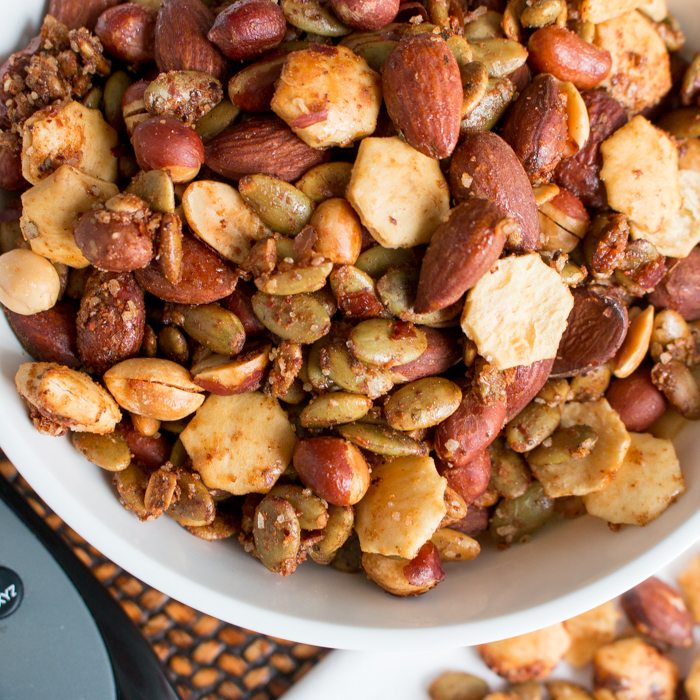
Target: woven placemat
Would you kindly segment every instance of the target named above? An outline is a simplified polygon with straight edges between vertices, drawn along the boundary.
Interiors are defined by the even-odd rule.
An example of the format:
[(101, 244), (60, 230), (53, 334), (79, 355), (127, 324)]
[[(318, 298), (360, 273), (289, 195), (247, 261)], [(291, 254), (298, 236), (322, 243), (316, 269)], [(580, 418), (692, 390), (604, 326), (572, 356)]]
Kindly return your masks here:
[(120, 603), (131, 619), (136, 623), (163, 663), (170, 678), (183, 700), (271, 700), (279, 697), (295, 682), (327, 654), (326, 649), (259, 634), (253, 631), (231, 625), (177, 602), (132, 576), (105, 557), (62, 521), (35, 493), (10, 462), (3, 458), (0, 452), (0, 473), (11, 482), (41, 517), (60, 534), (75, 553)]

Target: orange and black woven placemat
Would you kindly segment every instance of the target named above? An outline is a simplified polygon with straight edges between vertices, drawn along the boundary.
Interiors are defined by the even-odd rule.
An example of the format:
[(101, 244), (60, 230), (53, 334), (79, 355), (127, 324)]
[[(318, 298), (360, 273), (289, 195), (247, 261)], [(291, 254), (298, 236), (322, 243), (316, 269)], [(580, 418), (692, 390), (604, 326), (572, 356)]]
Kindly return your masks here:
[(280, 697), (296, 681), (326, 655), (326, 649), (267, 636), (228, 624), (169, 598), (121, 569), (88, 543), (68, 526), (42, 502), (8, 460), (0, 459), (0, 473), (8, 479), (47, 523), (61, 535), (75, 553), (116, 598), (130, 617), (139, 627), (164, 665), (173, 683), (183, 700), (272, 700)]

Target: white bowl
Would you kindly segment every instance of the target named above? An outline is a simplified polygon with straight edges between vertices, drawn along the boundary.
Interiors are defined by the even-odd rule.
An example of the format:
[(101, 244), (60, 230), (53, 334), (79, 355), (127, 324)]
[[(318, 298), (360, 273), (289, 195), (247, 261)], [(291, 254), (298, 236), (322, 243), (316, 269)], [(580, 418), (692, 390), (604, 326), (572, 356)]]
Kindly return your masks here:
[[(656, 521), (644, 528), (627, 527), (613, 534), (603, 521), (590, 517), (549, 525), (527, 543), (502, 552), (487, 547), (473, 563), (446, 565), (447, 578), (436, 590), (418, 598), (400, 599), (388, 595), (361, 575), (351, 576), (307, 562), (286, 580), (269, 572), (233, 541), (208, 543), (192, 536), (167, 517), (144, 525), (120, 506), (108, 475), (81, 458), (67, 440), (39, 436), (28, 419), (26, 407), (15, 391), (14, 378), (18, 365), (28, 360), (0, 313), (0, 445), (34, 489), (58, 515), (100, 551), (146, 583), (199, 610), (235, 624), (291, 640), (336, 648), (412, 650), (475, 644), (531, 631), (590, 609), (632, 587), (677, 557), (700, 537), (700, 424), (687, 428), (675, 443), (686, 479), (687, 493)], [(22, 47), (40, 23), (43, 0), (25, 0), (21, 3), (4, 3), (0, 35), (0, 55)], [(700, 16), (692, 11), (694, 0), (668, 0), (689, 35), (689, 46), (700, 46)]]

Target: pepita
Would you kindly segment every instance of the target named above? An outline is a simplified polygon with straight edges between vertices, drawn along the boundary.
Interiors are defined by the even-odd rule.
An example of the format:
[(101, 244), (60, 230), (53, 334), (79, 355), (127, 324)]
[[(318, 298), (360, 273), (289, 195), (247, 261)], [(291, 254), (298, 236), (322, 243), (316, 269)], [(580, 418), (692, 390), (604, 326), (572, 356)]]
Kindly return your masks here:
[(328, 508), (328, 521), (324, 529), (323, 539), (311, 547), (308, 551), (309, 557), (318, 564), (330, 564), (339, 550), (353, 533), (354, 513), (352, 506), (338, 506), (330, 504)]
[(322, 304), (312, 296), (307, 294), (300, 294), (289, 296), (279, 296), (258, 292), (252, 296), (253, 309), (257, 317), (266, 328), (282, 338), (305, 344), (311, 344), (328, 333), (330, 329), (330, 316)]
[(171, 505), (165, 512), (183, 527), (199, 527), (207, 525), (214, 521), (216, 511), (214, 502), (209, 492), (202, 482), (201, 477), (197, 474), (188, 471), (184, 469), (179, 469), (175, 473), (181, 493), (179, 500)]
[(342, 392), (335, 392), (319, 396), (312, 400), (303, 410), (300, 418), (302, 426), (309, 428), (325, 428), (353, 422), (362, 419), (372, 406), (372, 400), (360, 394), (354, 394)]
[(522, 453), (533, 449), (553, 433), (559, 425), (561, 417), (561, 411), (559, 407), (550, 407), (541, 403), (531, 402), (506, 426), (506, 437), (508, 444), (512, 450)]
[(356, 422), (339, 426), (338, 433), (345, 439), (359, 447), (376, 454), (393, 457), (412, 456), (427, 456), (429, 449), (423, 442), (418, 441), (399, 431), (384, 425), (366, 422)]
[(279, 573), (285, 576), (292, 573), (296, 569), (301, 542), (299, 521), (294, 507), (287, 501), (276, 496), (268, 495), (256, 506), (253, 522), (253, 538), (257, 555), (265, 567), (274, 572)]
[(393, 428), (407, 431), (435, 426), (444, 421), (458, 409), (462, 399), (462, 391), (455, 383), (441, 377), (427, 377), (410, 383), (395, 392), (386, 403), (384, 409), (388, 424)]
[(269, 495), (282, 498), (290, 503), (296, 509), (300, 528), (304, 530), (317, 530), (326, 527), (329, 517), (328, 511), (322, 500), (309, 489), (298, 485), (286, 484), (277, 484), (270, 490)]
[(525, 542), (550, 519), (554, 511), (554, 501), (545, 496), (542, 486), (539, 482), (534, 481), (523, 495), (511, 500), (504, 499), (500, 501), (492, 516), (489, 527), (491, 535), (500, 549), (506, 548), (512, 544)]
[(71, 433), (71, 441), (74, 446), (88, 461), (108, 471), (116, 472), (127, 468), (131, 461), (130, 451), (123, 437), (117, 432), (104, 435), (89, 433)]
[(388, 368), (393, 366), (406, 364), (420, 357), (427, 348), (428, 342), (425, 334), (413, 324), (404, 322), (385, 319), (372, 319), (359, 323), (351, 332), (347, 344), (350, 351), (354, 357), (367, 364), (378, 367)]

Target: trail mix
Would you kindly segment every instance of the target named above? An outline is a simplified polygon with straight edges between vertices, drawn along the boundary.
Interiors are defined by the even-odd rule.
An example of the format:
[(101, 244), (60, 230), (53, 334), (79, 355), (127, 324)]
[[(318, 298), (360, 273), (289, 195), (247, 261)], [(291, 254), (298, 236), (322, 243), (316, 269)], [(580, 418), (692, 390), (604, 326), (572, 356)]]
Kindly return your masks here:
[(700, 57), (688, 64), (680, 54), (684, 36), (662, 0), (486, 0), (378, 0), (239, 0), (234, 2), (53, 0), (38, 37), (0, 67), (0, 186), (17, 192), (0, 216), (0, 294), (10, 325), (34, 362), (21, 365), (15, 381), (39, 433), (69, 437), (82, 456), (113, 474), (121, 503), (144, 522), (166, 515), (207, 541), (235, 537), (270, 570), (287, 576), (305, 559), (367, 576), (399, 597), (423, 593), (444, 579), (443, 562), (470, 561), (481, 551), (477, 536), (488, 533), (499, 548), (526, 541), (551, 519), (593, 515), (616, 527), (650, 523), (685, 491), (671, 439), (686, 420), (700, 419), (700, 388), (693, 373), (700, 359)]
[[(432, 681), (427, 691), (431, 700), (545, 700), (625, 700), (674, 700), (679, 697), (697, 700), (700, 696), (700, 655), (694, 642), (694, 631), (700, 619), (700, 557), (696, 557), (678, 577), (681, 591), (653, 576), (619, 598), (566, 621), (541, 630), (505, 640), (480, 645), (478, 649), (484, 663), (508, 683), (502, 691), (491, 691), (484, 680), (474, 675), (459, 671), (446, 671)], [(549, 677), (563, 660), (575, 668), (591, 670), (591, 690), (567, 680)], [(693, 645), (695, 658), (685, 677), (681, 676), (682, 663)]]

